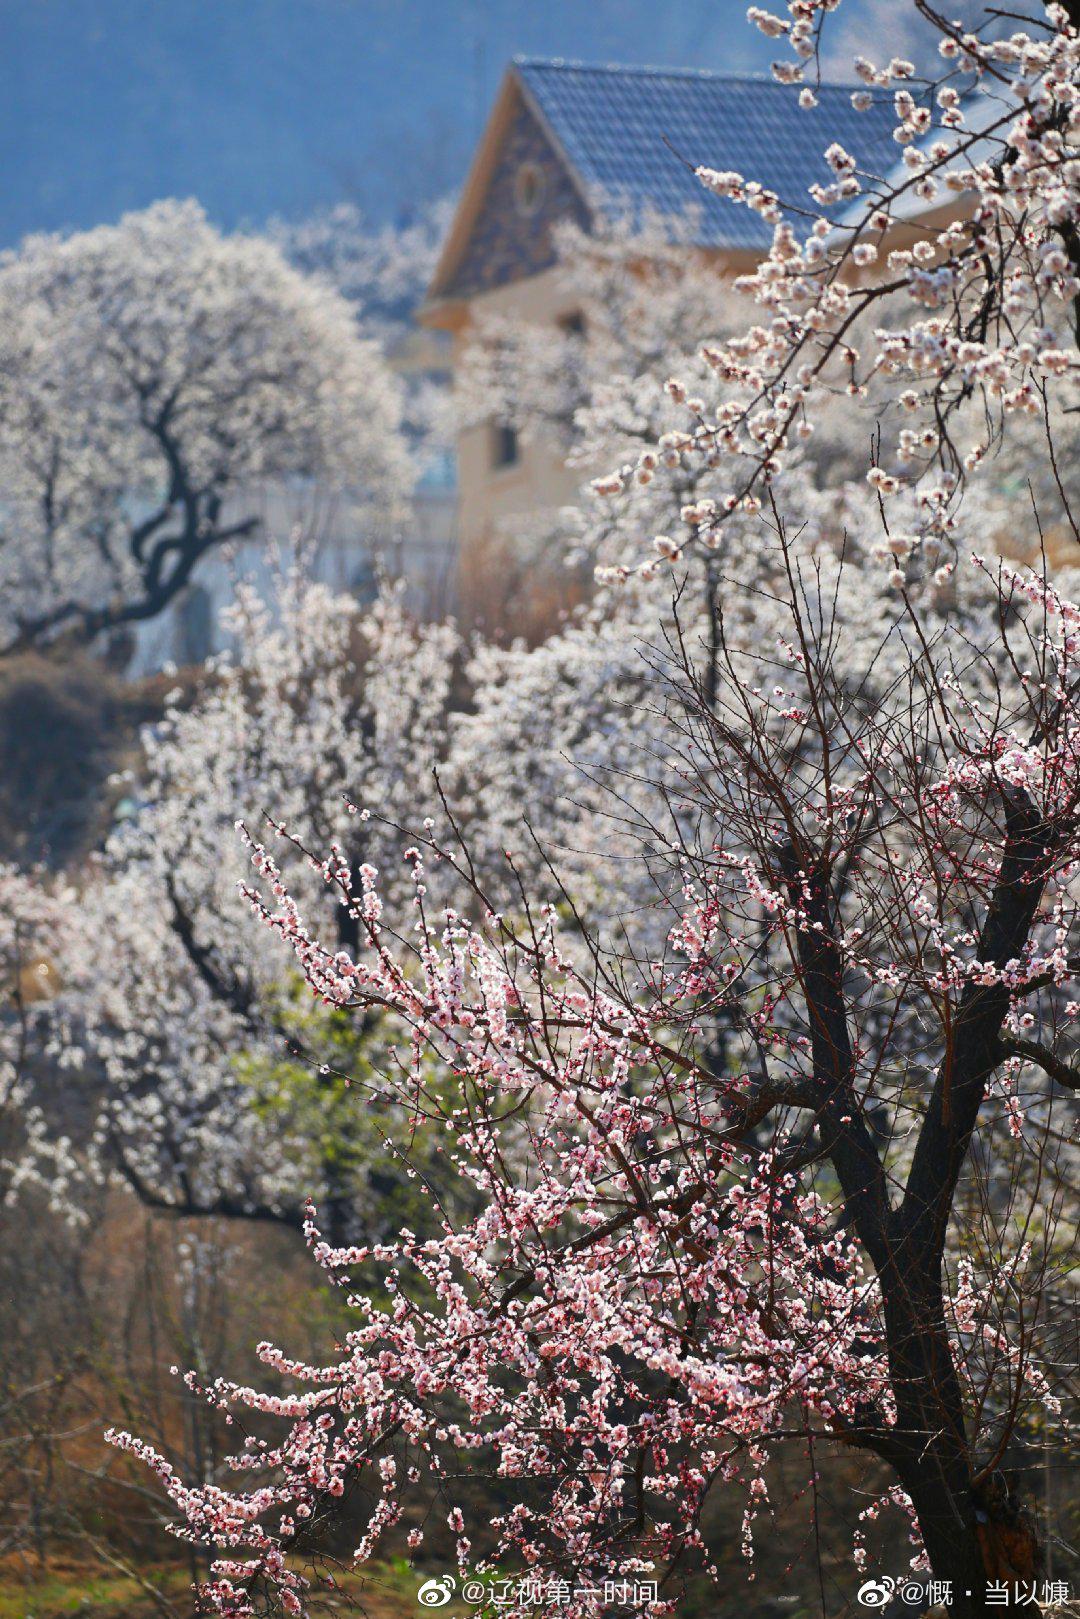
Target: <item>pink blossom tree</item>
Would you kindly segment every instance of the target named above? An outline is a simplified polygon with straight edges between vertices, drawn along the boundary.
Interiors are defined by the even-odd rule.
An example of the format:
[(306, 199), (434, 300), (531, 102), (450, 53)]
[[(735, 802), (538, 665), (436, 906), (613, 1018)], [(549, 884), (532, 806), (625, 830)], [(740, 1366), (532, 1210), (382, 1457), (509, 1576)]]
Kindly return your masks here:
[[(286, 1438), (238, 1456), (259, 1478), (250, 1491), (191, 1490), (161, 1469), (194, 1537), (231, 1546), (208, 1593), (225, 1613), (243, 1613), (268, 1578), (291, 1609), (303, 1582), (283, 1556), (296, 1533), (302, 1545), (337, 1497), (370, 1483), (378, 1490), (360, 1557), (397, 1521), (408, 1481), (433, 1473), (450, 1499), (462, 1466), (498, 1476), (507, 1497), (493, 1547), (459, 1536), (461, 1569), (505, 1562), (595, 1590), (654, 1566), (709, 1561), (698, 1519), (709, 1490), (722, 1481), (746, 1488), (748, 1549), (770, 1446), (790, 1440), (865, 1448), (894, 1468), (935, 1576), (981, 1594), (989, 1577), (1034, 1578), (1035, 1556), (999, 1498), (998, 1462), (1032, 1404), (1058, 1405), (1038, 1328), (1054, 1294), (1050, 1235), (1003, 1250), (1010, 1215), (1029, 1225), (1060, 1164), (1062, 1096), (1079, 1082), (1066, 1057), (1074, 1015), (1074, 872), (1080, 848), (1074, 662), (1080, 611), (1035, 579), (1001, 575), (1002, 643), (1041, 677), (1001, 679), (962, 635), (940, 630), (885, 699), (861, 712), (848, 696), (854, 646), (828, 614), (830, 597), (781, 533), (776, 546), (791, 567), (790, 632), (771, 653), (728, 645), (720, 700), (709, 706), (687, 661), (682, 792), (716, 836), (678, 849), (686, 896), (666, 954), (634, 964), (562, 939), (553, 908), (488, 913), (462, 854), (429, 848), (461, 871), (463, 908), (427, 915), (424, 863), (413, 848), (418, 937), (384, 920), (374, 868), (353, 873), (334, 852), (318, 864), (360, 926), (365, 949), (347, 953), (312, 936), (265, 847), (253, 845), (255, 908), (291, 944), (315, 992), (335, 1006), (388, 1011), (406, 1028), (389, 1066), (410, 1116), (448, 1129), (459, 1166), (481, 1193), (484, 1212), (432, 1239), (335, 1250), (309, 1225), (317, 1259), (351, 1294), (358, 1321), (333, 1362), (307, 1367), (264, 1345), (264, 1359), (298, 1386), (280, 1395), (218, 1383), (205, 1391), (214, 1402), (286, 1418)], [(368, 1263), (390, 1268), (397, 1305), (388, 1316), (353, 1280)], [(925, 621), (914, 605), (898, 605), (892, 634), (919, 644)], [(425, 1074), (432, 1055), (458, 1082), (452, 1104), (436, 1097)]]
[[(764, 308), (760, 324), (702, 354), (715, 382), (699, 394), (669, 382), (686, 425), (598, 482), (613, 501), (699, 466), (713, 479), (641, 563), (608, 565), (606, 583), (675, 568), (675, 607), (658, 613), (651, 705), (667, 746), (658, 805), (634, 810), (678, 884), (656, 892), (662, 939), (595, 935), (544, 861), (497, 898), (467, 839), (436, 838), (432, 819), (403, 856), (413, 880), (412, 916), (384, 899), (385, 872), (349, 862), (347, 838), (307, 849), (293, 829), (245, 833), (255, 874), (245, 890), (260, 921), (287, 942), (315, 995), (337, 1009), (387, 1017), (386, 1084), (397, 1087), (405, 1129), (438, 1129), (480, 1212), (443, 1218), (440, 1235), (335, 1247), (308, 1218), (315, 1258), (348, 1296), (354, 1324), (322, 1365), (262, 1345), (274, 1389), (188, 1379), (236, 1426), (238, 1484), (190, 1487), (140, 1439), (111, 1436), (153, 1466), (180, 1512), (180, 1535), (216, 1548), (203, 1605), (226, 1616), (307, 1611), (322, 1535), (342, 1502), (365, 1515), (355, 1556), (362, 1564), (401, 1521), (411, 1494), (432, 1489), (455, 1537), (460, 1574), (520, 1570), (507, 1612), (532, 1615), (555, 1588), (572, 1619), (625, 1605), (628, 1581), (661, 1580), (636, 1611), (674, 1612), (685, 1571), (716, 1572), (701, 1515), (714, 1489), (742, 1490), (748, 1558), (776, 1446), (803, 1447), (812, 1501), (819, 1455), (835, 1447), (866, 1452), (891, 1473), (885, 1500), (910, 1515), (917, 1560), (960, 1617), (1025, 1606), (1041, 1572), (1037, 1525), (1010, 1491), (1005, 1460), (1030, 1423), (1052, 1429), (1063, 1394), (1054, 1343), (1061, 1298), (1075, 1047), (1080, 799), (1080, 608), (1039, 553), (1039, 506), (1012, 509), (1033, 535), (1031, 569), (980, 556), (977, 474), (1016, 421), (1042, 420), (1044, 453), (1067, 532), (1072, 505), (1053, 434), (1075, 388), (1080, 44), (1066, 9), (1054, 5), (1015, 34), (958, 27), (918, 4), (940, 36), (943, 75), (926, 84), (906, 60), (860, 64), (857, 97), (895, 97), (899, 171), (867, 177), (854, 156), (830, 147), (831, 180), (807, 199), (776, 199), (739, 174), (702, 167), (706, 189), (751, 206), (775, 224), (774, 249), (744, 285)], [(858, 497), (853, 545), (801, 530), (786, 507), (784, 467), (836, 387), (856, 398), (883, 378), (891, 399)], [(751, 9), (760, 28), (794, 47), (776, 73), (807, 104), (832, 0), (792, 0), (787, 17)], [(306, 856), (354, 929), (350, 945), (320, 925), (285, 876), (281, 850)], [(687, 621), (678, 600), (680, 570), (697, 551), (719, 559), (709, 613)], [(497, 1480), (497, 1511), (467, 1522), (469, 1474)], [(754, 566), (725, 539), (754, 518)], [(391, 1308), (364, 1278), (390, 1276)]]

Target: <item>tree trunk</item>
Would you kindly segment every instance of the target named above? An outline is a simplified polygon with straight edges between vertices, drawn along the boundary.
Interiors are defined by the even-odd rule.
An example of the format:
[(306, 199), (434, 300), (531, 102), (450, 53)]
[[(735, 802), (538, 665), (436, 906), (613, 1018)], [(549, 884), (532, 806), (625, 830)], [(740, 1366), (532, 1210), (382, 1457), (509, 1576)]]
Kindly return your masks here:
[[(1000, 1474), (983, 1486), (973, 1484), (967, 1472), (951, 1478), (947, 1458), (936, 1456), (931, 1441), (924, 1461), (907, 1464), (899, 1469), (904, 1487), (911, 1496), (934, 1579), (950, 1583), (949, 1619), (976, 1619), (976, 1615), (1033, 1612), (1024, 1598), (1042, 1579), (1041, 1555), (1034, 1518), (1013, 1500)], [(987, 1599), (990, 1585), (998, 1587), (994, 1602)]]
[[(934, 1283), (894, 1274), (887, 1279), (885, 1310), (891, 1377), (897, 1404), (896, 1434), (901, 1448), (895, 1467), (911, 1499), (934, 1579), (950, 1583), (949, 1619), (971, 1619), (989, 1613), (1032, 1611), (1017, 1599), (1017, 1583), (1030, 1589), (1042, 1571), (1035, 1521), (1016, 1505), (999, 1473), (985, 1483), (976, 1483), (964, 1417), (962, 1393), (946, 1330), (940, 1277)], [(991, 1582), (999, 1587), (996, 1600), (989, 1603), (986, 1589)], [(1009, 1589), (1006, 1601), (999, 1592), (1002, 1583)]]
[[(948, 1458), (935, 1454), (934, 1442), (928, 1439), (926, 1456), (900, 1468), (901, 1480), (912, 1501), (934, 1580), (950, 1583), (949, 1619), (969, 1619), (987, 1612), (986, 1591), (988, 1579), (978, 1536), (974, 1502), (966, 1465), (962, 1471), (951, 1468)], [(1000, 1605), (991, 1611), (1001, 1613)]]

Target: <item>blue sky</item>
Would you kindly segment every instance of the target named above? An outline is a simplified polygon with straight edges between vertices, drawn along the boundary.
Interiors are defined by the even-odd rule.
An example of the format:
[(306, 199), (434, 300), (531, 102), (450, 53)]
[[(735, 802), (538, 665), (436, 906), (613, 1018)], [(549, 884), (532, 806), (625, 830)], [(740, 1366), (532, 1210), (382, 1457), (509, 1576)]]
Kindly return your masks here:
[(90, 225), (166, 195), (195, 195), (221, 224), (256, 223), (277, 212), (292, 217), (347, 197), (382, 218), (458, 183), (506, 60), (515, 52), (737, 70), (767, 68), (771, 47), (745, 20), (745, 0), (376, 0), (0, 0), (0, 139), (5, 184), (0, 189), (0, 245), (9, 245), (28, 231)]

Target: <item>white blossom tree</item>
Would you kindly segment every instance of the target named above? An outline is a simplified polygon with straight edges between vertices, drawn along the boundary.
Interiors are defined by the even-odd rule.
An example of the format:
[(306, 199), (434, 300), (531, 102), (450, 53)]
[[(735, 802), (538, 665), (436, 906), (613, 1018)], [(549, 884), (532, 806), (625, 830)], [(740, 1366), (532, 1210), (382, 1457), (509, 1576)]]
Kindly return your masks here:
[(161, 612), (187, 584), (201, 558), (222, 543), (255, 533), (251, 491), (265, 481), (316, 480), (361, 492), (379, 513), (394, 508), (409, 487), (409, 464), (399, 431), (400, 393), (375, 343), (360, 336), (351, 307), (327, 285), (300, 274), (268, 240), (219, 234), (195, 203), (163, 202), (114, 224), (66, 237), (32, 237), (0, 260), (0, 467), (4, 491), (0, 521), (0, 577), (5, 645), (22, 646), (68, 635), (88, 642)]
[(300, 272), (328, 281), (353, 307), (367, 334), (376, 337), (389, 349), (410, 338), (414, 314), (426, 295), (452, 215), (452, 202), (448, 199), (426, 205), (405, 223), (374, 224), (353, 202), (338, 203), (297, 221), (270, 220), (264, 234)]
[(67, 953), (74, 916), (74, 891), (64, 882), (4, 865), (0, 867), (0, 1211), (31, 1186), (42, 1192), (53, 1209), (65, 1216), (77, 1216), (77, 1201), (72, 1192), (79, 1179), (79, 1168), (68, 1139), (42, 1105), (39, 1089), (43, 1074), (48, 1071), (47, 1052), (49, 1037), (48, 1004), (57, 992), (57, 964)]
[(296, 269), (327, 283), (352, 305), (362, 334), (376, 342), (391, 359), (406, 360), (400, 371), (404, 393), (403, 422), (418, 475), (422, 475), (430, 458), (448, 451), (453, 435), (448, 344), (430, 331), (421, 340), (428, 351), (425, 364), (408, 363), (408, 351), (418, 343), (417, 313), (427, 293), (452, 215), (452, 202), (449, 198), (426, 204), (404, 223), (373, 224), (354, 203), (339, 203), (298, 221), (271, 220), (265, 233)]
[[(231, 617), (238, 650), (212, 662), (192, 703), (173, 707), (145, 738), (145, 762), (128, 785), (135, 812), (117, 827), (87, 875), (58, 965), (63, 988), (54, 1005), (54, 1044), (69, 1067), (80, 1065), (101, 1096), (92, 1156), (100, 1173), (122, 1177), (146, 1204), (177, 1212), (278, 1220), (300, 1226), (304, 1200), (316, 1187), (338, 1207), (345, 1228), (373, 1215), (366, 1175), (383, 1154), (380, 1139), (362, 1108), (350, 1148), (344, 1140), (356, 1102), (341, 1106), (343, 1080), (330, 1066), (348, 1061), (347, 1080), (361, 1089), (361, 1049), (299, 1002), (286, 954), (268, 940), (253, 939), (236, 887), (244, 869), (232, 827), (239, 816), (257, 826), (268, 809), (385, 868), (391, 847), (386, 830), (363, 813), (369, 801), (405, 822), (430, 791), (430, 772), (441, 750), (456, 641), (450, 627), (412, 625), (392, 591), (367, 608), (307, 582), (293, 569), (268, 603), (244, 588)], [(352, 927), (323, 878), (309, 872), (302, 884), (311, 913), (350, 938)]]

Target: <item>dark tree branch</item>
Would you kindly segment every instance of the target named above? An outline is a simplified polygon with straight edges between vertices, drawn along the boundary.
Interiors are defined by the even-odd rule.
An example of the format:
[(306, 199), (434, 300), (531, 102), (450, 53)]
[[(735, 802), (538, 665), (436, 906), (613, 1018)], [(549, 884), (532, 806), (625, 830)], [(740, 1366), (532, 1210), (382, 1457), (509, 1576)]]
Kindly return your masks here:
[(836, 1171), (852, 1221), (874, 1264), (882, 1270), (888, 1259), (888, 1204), (884, 1169), (874, 1140), (864, 1118), (855, 1084), (855, 1058), (849, 1031), (843, 991), (843, 963), (835, 935), (834, 918), (827, 872), (805, 867), (797, 853), (789, 847), (780, 852), (780, 865), (792, 902), (801, 909), (809, 925), (800, 925), (796, 931), (798, 962), (811, 1032), (811, 1047), (817, 1118), (822, 1144)]
[[(951, 1042), (937, 1076), (915, 1150), (897, 1224), (905, 1262), (915, 1264), (925, 1276), (938, 1270), (957, 1181), (985, 1095), (988, 1079), (1002, 1059), (1000, 1032), (1012, 996), (1008, 984), (979, 985), (970, 982), (962, 993), (954, 1016)], [(1013, 789), (1005, 800), (1006, 839), (1000, 867), (978, 940), (977, 958), (1000, 969), (1022, 956), (1045, 888), (1049, 858), (1055, 842), (1053, 831), (1027, 796)]]
[(1080, 1070), (1072, 1067), (1042, 1045), (1028, 1040), (1003, 1037), (999, 1042), (999, 1048), (1003, 1059), (1019, 1056), (1041, 1068), (1056, 1084), (1071, 1091), (1080, 1091)]
[(171, 870), (165, 877), (165, 885), (170, 904), (172, 927), (198, 976), (216, 1000), (222, 1003), (250, 1027), (254, 1027), (255, 992), (251, 983), (242, 981), (234, 974), (225, 972), (218, 963), (213, 948), (199, 944), (191, 916), (180, 899)]

